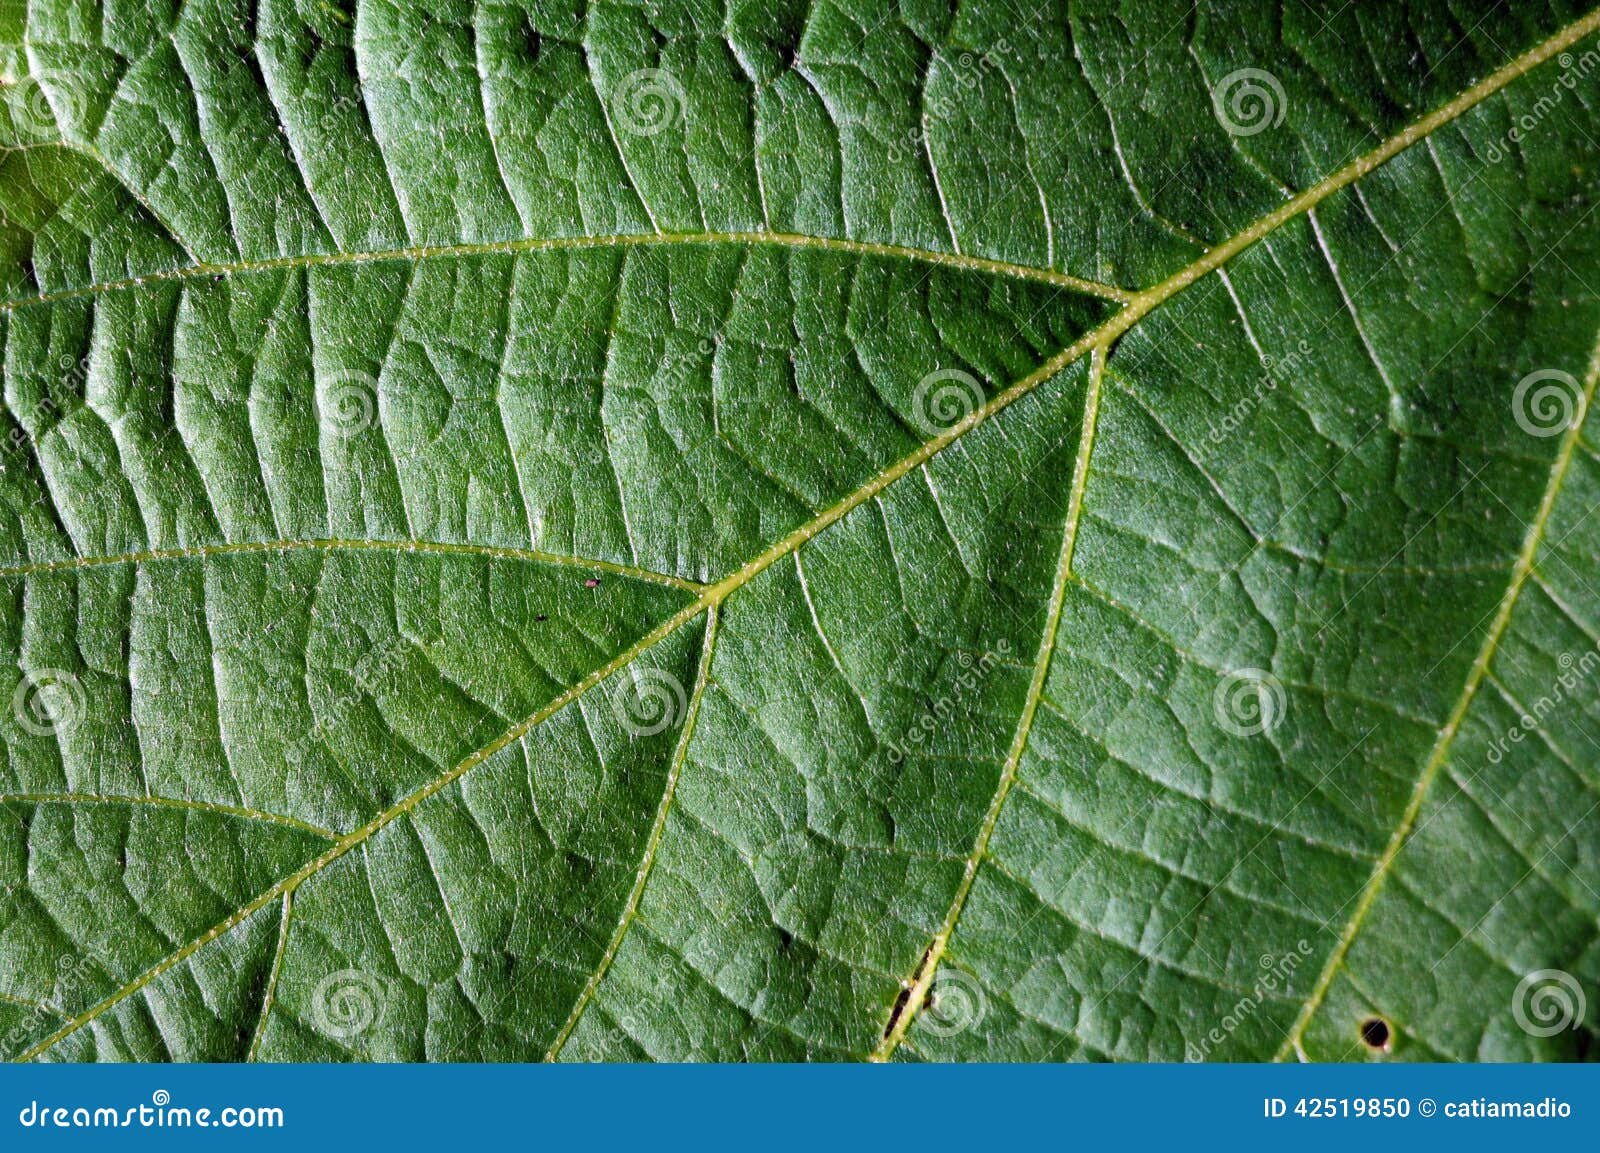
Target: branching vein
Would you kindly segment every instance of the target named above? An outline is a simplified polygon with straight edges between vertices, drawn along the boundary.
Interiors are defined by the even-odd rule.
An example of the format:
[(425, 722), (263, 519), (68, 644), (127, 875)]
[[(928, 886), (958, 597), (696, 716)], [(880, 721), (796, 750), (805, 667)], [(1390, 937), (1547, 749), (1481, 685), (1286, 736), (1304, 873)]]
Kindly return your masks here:
[[(701, 588), (694, 600), (621, 653), (568, 688), (549, 703), (452, 768), (418, 788), (195, 939), (151, 967), (23, 1053), (21, 1060), (33, 1059), (139, 991), (262, 908), (295, 891), (304, 882), (555, 714), (703, 613), (713, 612), (754, 578), (934, 456), (1093, 350), (1102, 361), (1117, 339), (1157, 307), (1340, 189), (1347, 187), (1600, 26), (1599, 9), (1504, 66), (1446, 104), (1273, 210), (1158, 285), (1126, 297), (1126, 306), (1098, 328), (1091, 331), (934, 438), (719, 581)], [(900, 255), (911, 251), (885, 246), (762, 233), (705, 234), (510, 242), (506, 244), (415, 248), (382, 253), (342, 254), (235, 265), (197, 266), (160, 275), (167, 279), (276, 267), (424, 258), (437, 255), (582, 247), (613, 243), (774, 243)], [(1062, 574), (1070, 569), (1075, 524), (1080, 514), (1093, 421), (1086, 410), (1084, 442), (1080, 449), (1050, 619), (1024, 716), (1036, 708), (1060, 610)], [(1578, 435), (1574, 428), (1563, 443), (1558, 465), (1491, 636), (1497, 639), (1526, 575)], [(1061, 275), (940, 254), (920, 254), (924, 259), (1061, 283)], [(671, 791), (670, 784), (657, 818), (643, 868), (646, 874), (655, 854)], [(1021, 720), (1005, 772), (1014, 780), (1015, 764), (1027, 737), (1028, 722)], [(1004, 799), (1005, 777), (985, 824), (990, 833)], [(1433, 758), (1413, 800), (1416, 809), (1437, 765)], [(122, 286), (120, 282), (65, 293), (78, 296)], [(633, 915), (626, 914), (612, 945), (618, 945)], [(947, 940), (960, 913), (959, 900), (943, 936)], [(643, 886), (640, 880), (629, 900), (634, 911)], [(974, 859), (982, 858), (986, 837), (975, 848)], [(1593, 394), (1596, 373), (1591, 371), (1587, 389)], [(1404, 838), (1404, 829), (1396, 834), (1395, 851)], [(1089, 291), (1086, 281), (1070, 286)], [(1487, 666), (1490, 647), (1479, 662)]]

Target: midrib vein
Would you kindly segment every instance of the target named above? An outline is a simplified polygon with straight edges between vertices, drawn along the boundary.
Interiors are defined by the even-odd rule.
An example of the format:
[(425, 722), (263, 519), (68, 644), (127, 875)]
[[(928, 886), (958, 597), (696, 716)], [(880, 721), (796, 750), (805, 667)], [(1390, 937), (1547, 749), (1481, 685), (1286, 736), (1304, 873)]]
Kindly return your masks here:
[(637, 657), (710, 607), (703, 597), (686, 606), (627, 649), (567, 689), (536, 712), (446, 772), (440, 774), (357, 829), (339, 839), (325, 851), (257, 896), (200, 936), (173, 952), (79, 1015), (73, 1016), (53, 1033), (22, 1053), (16, 1060), (29, 1061), (140, 990), (280, 897), (295, 892), (302, 883), (368, 840), (373, 835), (526, 734), (543, 721), (582, 696), (614, 672), (632, 663)]
[(697, 721), (703, 696), (709, 680), (718, 622), (718, 610), (714, 605), (708, 612), (705, 638), (695, 681), (656, 815), (649, 832), (634, 883), (626, 899), (619, 921), (595, 970), (587, 980), (565, 1022), (545, 1054), (545, 1061), (552, 1062), (558, 1057), (592, 1000), (601, 982), (607, 973), (636, 917), (645, 886), (653, 869), (677, 786)]
[(1486, 676), (1533, 566), (1595, 394), (1600, 377), (1600, 342), (1592, 353), (1580, 405), (1559, 446), (1542, 497), (1513, 566), (1508, 583), (1455, 704), (1438, 733), (1398, 823), (1358, 897), (1354, 909), (1274, 1060), (1282, 1061), (1299, 1052), (1304, 1033), (1321, 1006), (1398, 857), (1415, 828), (1425, 800), (1446, 760), (1456, 737)]
[(200, 262), (176, 268), (0, 301), (0, 312), (87, 297), (151, 284), (266, 271), (398, 261), (419, 261), (444, 258), (548, 251), (695, 245), (762, 245), (894, 258), (1045, 283), (1123, 303), (1130, 301), (1135, 294), (1125, 289), (1060, 272), (1006, 261), (905, 246), (792, 233), (757, 231), (704, 231), (688, 233), (659, 232), (565, 237), (522, 238), (491, 242), (415, 246), (380, 250), (336, 252), (219, 263)]
[(550, 564), (598, 571), (697, 592), (704, 588), (702, 584), (672, 575), (596, 559), (519, 548), (433, 541), (316, 538), (250, 542), (240, 542), (157, 549), (101, 556), (79, 556), (0, 567), (0, 578), (127, 564), (216, 557), (242, 554), (305, 551), (368, 551), (475, 556)]
[(1064, 522), (1061, 547), (1042, 634), (1023, 708), (997, 785), (943, 923), (927, 949), (908, 997), (884, 1038), (871, 1055), (872, 1061), (885, 1061), (894, 1053), (923, 1005), (962, 912), (1018, 772), (1054, 654), (1067, 585), (1070, 573), (1098, 420), (1099, 402), (1108, 347), (1100, 344), (1094, 348), (1084, 401), (1082, 425)]
[[(1599, 8), (1501, 68), (1459, 96), (1274, 210), (1158, 285), (1133, 295), (1125, 308), (952, 426), (726, 577), (702, 589), (696, 599), (629, 648), (576, 683), (542, 709), (350, 834), (227, 918), (64, 1025), (17, 1059), (31, 1060), (140, 989), (283, 894), (288, 893), (401, 816), (516, 740), (690, 621), (716, 607), (775, 562), (788, 555), (852, 511), (1095, 348), (1109, 348), (1142, 317), (1277, 228), (1362, 177), (1600, 26)], [(773, 234), (750, 234), (770, 239)]]
[[(872, 1060), (886, 1060), (897, 1048), (924, 1001), (961, 914), (1024, 752), (1055, 644), (1065, 586), (1068, 579), (1095, 428), (1103, 357), (1115, 340), (1156, 307), (1297, 216), (1307, 213), (1326, 197), (1355, 182), (1599, 26), (1600, 8), (1506, 65), (1459, 96), (1280, 206), (1160, 284), (1137, 295), (1129, 306), (1059, 356), (1056, 371), (1091, 349), (1096, 353), (1086, 394), (1082, 444), (1075, 470), (1063, 545), (1041, 648), (1013, 742), (997, 788), (960, 881), (948, 915), (914, 975), (910, 993)], [(1559, 461), (1562, 475), (1576, 437), (1576, 421)], [(1419, 808), (1427, 785), (1421, 782), (1413, 803)], [(1554, 491), (1550, 491), (1540, 511), (1546, 516)], [(1297, 1031), (1285, 1045), (1297, 1042)], [(1502, 608), (1509, 617), (1509, 603)]]

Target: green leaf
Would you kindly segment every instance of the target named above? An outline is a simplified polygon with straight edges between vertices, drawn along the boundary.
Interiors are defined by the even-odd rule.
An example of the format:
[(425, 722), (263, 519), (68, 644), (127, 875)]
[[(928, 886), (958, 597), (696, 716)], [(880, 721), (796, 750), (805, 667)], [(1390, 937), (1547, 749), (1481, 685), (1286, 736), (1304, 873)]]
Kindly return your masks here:
[(1591, 1054), (1600, 1006), (1600, 444), (1584, 424), (1600, 373), (1600, 13), (1551, 5), (1057, 3), (1026, 19), (1006, 3), (404, 4), (207, 0), (144, 8), (43, 0), (0, 6), (0, 367), (0, 1054), (21, 1059), (1571, 1059)]

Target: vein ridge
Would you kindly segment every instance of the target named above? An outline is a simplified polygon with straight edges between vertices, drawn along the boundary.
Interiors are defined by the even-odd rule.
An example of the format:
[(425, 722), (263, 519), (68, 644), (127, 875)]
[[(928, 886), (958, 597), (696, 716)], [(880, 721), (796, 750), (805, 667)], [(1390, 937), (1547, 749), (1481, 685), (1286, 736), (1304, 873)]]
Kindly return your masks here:
[(87, 805), (92, 804), (144, 806), (202, 811), (298, 829), (330, 842), (338, 841), (339, 835), (335, 832), (291, 816), (248, 807), (156, 795), (126, 795), (73, 792), (0, 793), (0, 804), (35, 804)]
[(226, 542), (222, 544), (152, 549), (139, 552), (94, 556), (84, 556), (0, 566), (0, 578), (127, 564), (256, 553), (304, 551), (382, 551), (480, 556), (585, 568), (698, 592), (702, 584), (672, 575), (603, 560), (552, 553), (532, 549), (410, 539), (396, 540), (325, 538), (310, 538), (252, 542)]
[(597, 967), (585, 984), (567, 1019), (545, 1055), (545, 1062), (555, 1061), (580, 1021), (619, 951), (625, 937), (635, 921), (644, 890), (653, 869), (677, 786), (688, 751), (709, 677), (716, 637), (719, 613), (714, 605), (709, 611), (705, 638), (696, 678), (662, 797), (649, 834), (634, 884), (627, 898), (618, 924)]
[(1126, 304), (1136, 294), (1119, 287), (1057, 271), (995, 259), (892, 244), (797, 233), (757, 231), (706, 231), (690, 233), (666, 232), (608, 234), (589, 236), (521, 238), (502, 241), (417, 246), (365, 251), (340, 251), (256, 260), (195, 263), (142, 275), (1, 300), (0, 311), (87, 297), (151, 283), (192, 280), (250, 272), (397, 261), (412, 261), (465, 256), (550, 251), (706, 244), (763, 245), (892, 257), (1046, 283)]
[(1054, 654), (1086, 488), (1088, 469), (1097, 429), (1100, 394), (1108, 349), (1102, 345), (1094, 349), (1085, 395), (1083, 421), (1063, 529), (1063, 538), (1045, 621), (1029, 687), (999, 782), (965, 865), (957, 890), (942, 926), (930, 944), (908, 995), (871, 1059), (885, 1061), (895, 1052), (923, 1004), (965, 905), (1008, 796), (1017, 778)]
[(1304, 1033), (1326, 997), (1395, 862), (1412, 835), (1427, 794), (1449, 756), (1450, 749), (1484, 680), (1528, 579), (1585, 423), (1600, 377), (1600, 343), (1596, 344), (1576, 413), (1557, 450), (1542, 498), (1512, 569), (1508, 586), (1498, 605), (1454, 707), (1438, 733), (1397, 826), (1360, 894), (1354, 910), (1274, 1059), (1284, 1061), (1291, 1053), (1303, 1056), (1301, 1045)]
[[(289, 891), (516, 740), (700, 614), (715, 609), (756, 576), (938, 453), (1094, 349), (1112, 350), (1116, 340), (1152, 310), (1334, 192), (1352, 184), (1600, 26), (1599, 8), (1495, 71), (1463, 93), (1272, 211), (1152, 288), (1133, 294), (1124, 308), (940, 434), (724, 578), (701, 589), (697, 598), (633, 645), (568, 688), (540, 710), (335, 843), (329, 850), (264, 892), (211, 929), (151, 967), (20, 1055), (18, 1061), (32, 1060)], [(519, 242), (525, 247), (581, 247), (583, 242)], [(691, 243), (683, 238), (640, 236), (636, 243)], [(387, 259), (433, 251), (413, 248), (386, 254)], [(293, 267), (313, 262), (294, 257), (281, 263)], [(1570, 459), (1572, 445), (1564, 442), (1563, 462)], [(215, 274), (211, 267), (203, 273), (188, 269), (186, 275)], [(1592, 372), (1587, 386), (1592, 394), (1596, 374)], [(348, 255), (342, 261), (322, 258), (321, 263), (350, 262)], [(771, 240), (771, 234), (744, 234)], [(495, 245), (492, 251), (515, 251)], [(0, 311), (18, 306), (10, 301)]]

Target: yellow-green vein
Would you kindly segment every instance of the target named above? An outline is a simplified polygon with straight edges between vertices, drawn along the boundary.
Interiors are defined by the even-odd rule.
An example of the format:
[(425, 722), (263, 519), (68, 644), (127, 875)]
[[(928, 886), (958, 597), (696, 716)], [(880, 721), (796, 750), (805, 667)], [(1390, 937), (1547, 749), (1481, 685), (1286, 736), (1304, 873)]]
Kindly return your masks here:
[(696, 678), (657, 812), (648, 835), (635, 880), (626, 900), (617, 926), (595, 970), (586, 982), (568, 1017), (545, 1055), (545, 1061), (554, 1061), (572, 1034), (616, 956), (624, 938), (635, 920), (644, 889), (653, 868), (700, 709), (702, 698), (709, 680), (719, 613), (715, 605), (708, 612), (705, 638)]
[(1281, 1061), (1300, 1053), (1303, 1034), (1322, 1004), (1351, 947), (1397, 859), (1415, 829), (1422, 806), (1445, 761), (1489, 668), (1528, 578), (1576, 448), (1600, 378), (1600, 343), (1594, 350), (1577, 411), (1559, 445), (1543, 495), (1514, 564), (1509, 581), (1452, 710), (1439, 731), (1398, 824), (1359, 895), (1351, 915), (1274, 1059)]
[(621, 653), (568, 688), (542, 708), (448, 770), (427, 782), (356, 830), (341, 837), (324, 852), (260, 894), (200, 936), (160, 960), (23, 1053), (18, 1060), (29, 1061), (140, 990), (283, 895), (294, 892), (304, 882), (431, 797), (577, 699), (710, 607), (704, 594)]
[(252, 820), (296, 829), (331, 842), (339, 839), (337, 833), (294, 817), (247, 807), (204, 801), (153, 795), (92, 794), (79, 792), (35, 792), (27, 793), (0, 794), (0, 804), (31, 804), (145, 806), (207, 812), (219, 815)]
[(1048, 269), (985, 258), (898, 245), (792, 233), (755, 231), (741, 232), (708, 231), (695, 233), (649, 233), (517, 239), (492, 242), (421, 246), (368, 251), (320, 253), (258, 260), (210, 263), (202, 262), (146, 274), (0, 301), (0, 312), (158, 283), (286, 269), (562, 250), (699, 245), (762, 245), (904, 259), (934, 265), (1034, 281), (1125, 303), (1135, 294), (1118, 287)]
[(521, 548), (432, 541), (317, 538), (215, 544), (155, 549), (114, 555), (69, 557), (52, 560), (0, 566), (0, 578), (22, 576), (122, 564), (135, 564), (247, 554), (308, 550), (327, 551), (379, 551), (422, 554), (463, 555), (534, 562), (592, 570), (670, 586), (697, 593), (704, 585), (676, 576), (607, 561)]
[(1100, 393), (1108, 349), (1104, 345), (1095, 347), (1086, 386), (1081, 430), (1064, 522), (1063, 537), (1046, 616), (1027, 694), (995, 791), (983, 819), (947, 914), (924, 955), (910, 990), (871, 1057), (875, 1061), (886, 1061), (896, 1050), (925, 1001), (989, 845), (1024, 754), (1054, 652), (1077, 536), (1098, 420)]
[(1474, 87), (1279, 207), (1164, 281), (1134, 296), (1128, 306), (952, 426), (727, 576), (701, 589), (697, 598), (628, 649), (576, 683), (541, 710), (340, 840), (323, 854), (284, 879), (208, 931), (158, 963), (24, 1053), (21, 1060), (31, 1059), (134, 993), (278, 897), (287, 893), (378, 831), (472, 769), (703, 612), (716, 607), (782, 557), (787, 556), (852, 511), (1095, 348), (1109, 348), (1142, 317), (1277, 228), (1368, 173), (1600, 26), (1599, 8), (1485, 78)]
[(257, 1060), (275, 997), (276, 988), (287, 948), (293, 908), (293, 892), (286, 892), (282, 898), (282, 908), (278, 936), (272, 964), (264, 991), (262, 1005), (246, 1061), (253, 1062)]
[(10, 1004), (27, 1009), (32, 1012), (66, 1020), (67, 1014), (61, 1010), (47, 1004), (5, 992), (0, 992), (0, 1002)]

